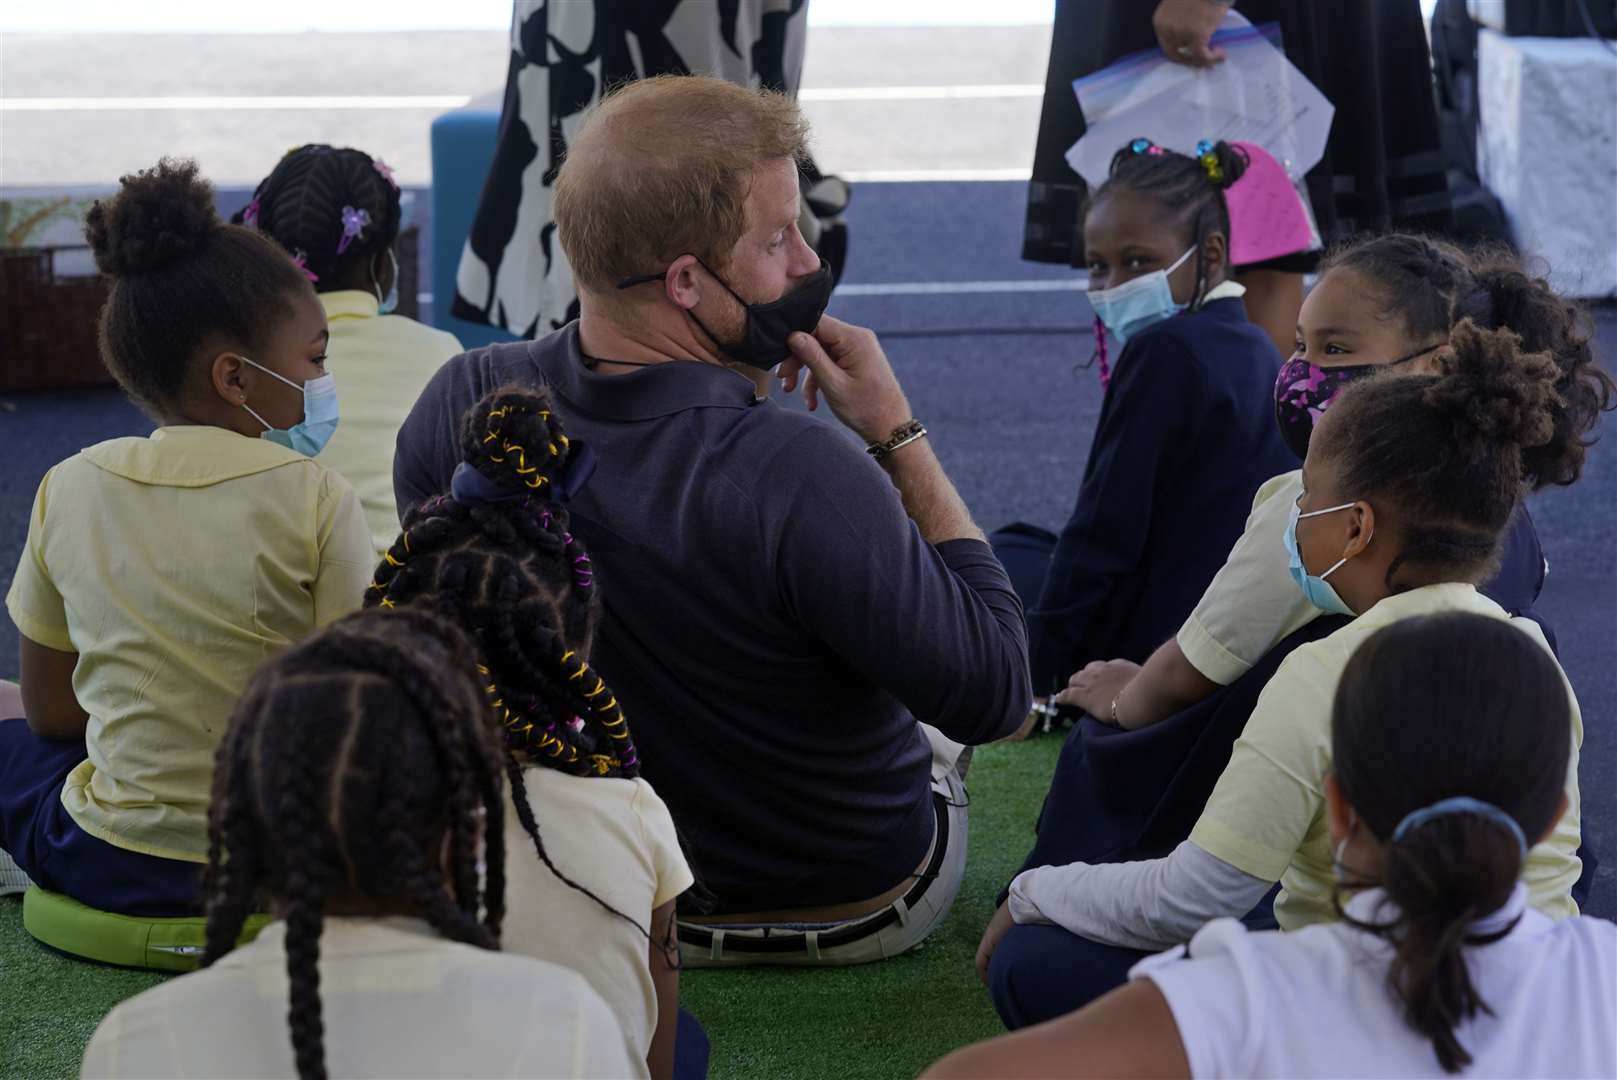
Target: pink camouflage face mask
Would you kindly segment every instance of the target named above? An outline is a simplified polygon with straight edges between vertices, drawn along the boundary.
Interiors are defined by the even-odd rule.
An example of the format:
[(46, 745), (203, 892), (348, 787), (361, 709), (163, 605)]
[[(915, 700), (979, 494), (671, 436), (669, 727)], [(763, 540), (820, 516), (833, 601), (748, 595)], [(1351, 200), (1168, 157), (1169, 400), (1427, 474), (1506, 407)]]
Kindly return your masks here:
[(1394, 368), (1440, 348), (1443, 343), (1438, 343), (1386, 363), (1373, 363), (1324, 367), (1295, 355), (1280, 368), (1274, 390), (1275, 416), (1284, 441), (1300, 461), (1306, 458), (1311, 431), (1345, 384), (1375, 371)]

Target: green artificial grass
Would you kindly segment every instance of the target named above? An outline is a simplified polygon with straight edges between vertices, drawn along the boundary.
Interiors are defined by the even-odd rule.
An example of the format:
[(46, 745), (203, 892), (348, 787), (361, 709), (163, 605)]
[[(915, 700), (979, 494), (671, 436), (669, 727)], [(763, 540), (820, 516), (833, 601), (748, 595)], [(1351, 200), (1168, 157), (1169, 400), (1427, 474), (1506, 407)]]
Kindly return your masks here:
[[(948, 1051), (1002, 1030), (974, 971), (975, 950), (996, 896), (1031, 847), (1032, 829), (1060, 747), (1060, 738), (1048, 736), (1017, 744), (998, 744), (978, 749), (967, 781), (971, 797), (969, 858), (965, 882), (950, 915), (921, 951), (879, 963), (841, 969), (755, 969), (690, 971), (682, 977), (682, 1002), (706, 1027), (713, 1045), (712, 1080), (908, 1078)], [(161, 981), (163, 976), (90, 964), (63, 956), (35, 943), (22, 928), (20, 896), (0, 899), (0, 1077), (75, 1078), (84, 1045), (105, 1013), (118, 1002)]]

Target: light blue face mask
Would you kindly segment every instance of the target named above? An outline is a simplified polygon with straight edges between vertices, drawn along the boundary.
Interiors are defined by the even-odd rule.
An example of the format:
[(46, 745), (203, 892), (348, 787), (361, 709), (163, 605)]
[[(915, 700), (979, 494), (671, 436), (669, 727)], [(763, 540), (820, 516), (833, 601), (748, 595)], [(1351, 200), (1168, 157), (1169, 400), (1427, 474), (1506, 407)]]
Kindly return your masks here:
[(1297, 525), (1301, 519), (1324, 515), (1352, 508), (1357, 503), (1350, 503), (1305, 513), (1301, 512), (1299, 505), (1293, 504), (1283, 541), (1288, 555), (1288, 566), (1291, 577), (1310, 603), (1326, 612), (1350, 616), (1357, 615), (1340, 597), (1326, 579), (1347, 561), (1347, 557), (1342, 558), (1321, 575), (1311, 575), (1302, 562), (1296, 536)]
[(1109, 289), (1090, 291), (1087, 295), (1093, 310), (1121, 346), (1144, 329), (1176, 314), (1189, 305), (1174, 302), (1167, 275), (1179, 268), (1197, 250), (1193, 246), (1168, 268), (1156, 270)]
[(243, 356), (244, 361), (268, 375), (302, 392), (304, 403), (303, 419), (288, 429), (276, 429), (243, 402), (242, 407), (265, 428), (260, 437), (311, 457), (318, 456), (338, 427), (339, 415), (334, 376), (328, 374), (309, 380), (300, 385)]
[(378, 299), (380, 315), (387, 315), (392, 313), (396, 310), (399, 300), (399, 273), (397, 260), (393, 250), (389, 248), (387, 253), (392, 263), (393, 272), (389, 291), (384, 298), (373, 275), (373, 287)]

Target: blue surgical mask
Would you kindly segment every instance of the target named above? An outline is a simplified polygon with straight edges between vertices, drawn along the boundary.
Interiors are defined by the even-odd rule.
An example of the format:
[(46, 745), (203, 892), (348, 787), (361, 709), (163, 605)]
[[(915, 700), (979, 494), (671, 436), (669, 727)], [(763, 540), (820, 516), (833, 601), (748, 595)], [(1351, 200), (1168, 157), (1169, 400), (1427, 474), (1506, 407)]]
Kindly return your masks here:
[(1342, 558), (1321, 575), (1313, 575), (1308, 572), (1302, 561), (1296, 535), (1297, 526), (1301, 519), (1333, 513), (1352, 508), (1357, 503), (1349, 503), (1303, 514), (1297, 505), (1293, 505), (1284, 537), (1284, 543), (1289, 559), (1288, 568), (1292, 578), (1309, 602), (1325, 612), (1350, 616), (1357, 615), (1340, 597), (1326, 579), (1347, 561), (1347, 557)]
[(373, 287), (378, 299), (380, 315), (387, 315), (392, 313), (396, 310), (399, 300), (399, 275), (397, 259), (393, 251), (390, 247), (387, 252), (392, 264), (393, 272), (389, 291), (384, 298), (381, 293), (379, 286), (373, 276)]
[(302, 420), (288, 429), (276, 429), (243, 402), (242, 407), (265, 428), (260, 437), (311, 457), (318, 456), (338, 427), (339, 415), (334, 376), (327, 374), (309, 380), (300, 385), (243, 356), (244, 361), (268, 375), (302, 392), (304, 400), (304, 412)]
[(1193, 247), (1166, 269), (1156, 270), (1109, 289), (1093, 290), (1087, 294), (1093, 310), (1121, 346), (1144, 329), (1176, 314), (1189, 305), (1174, 302), (1167, 275), (1179, 268), (1197, 249)]

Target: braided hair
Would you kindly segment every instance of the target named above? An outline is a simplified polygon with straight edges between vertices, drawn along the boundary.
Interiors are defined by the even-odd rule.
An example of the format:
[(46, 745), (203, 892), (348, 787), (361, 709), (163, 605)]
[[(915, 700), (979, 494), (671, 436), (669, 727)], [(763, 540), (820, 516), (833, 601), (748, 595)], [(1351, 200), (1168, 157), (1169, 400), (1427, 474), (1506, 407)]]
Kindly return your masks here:
[(111, 284), (99, 318), (100, 353), (108, 369), (133, 401), (161, 420), (179, 412), (186, 385), (209, 343), (222, 339), (253, 354), (293, 312), (293, 300), (309, 294), (310, 285), (279, 248), (251, 230), (225, 224), (217, 215), (213, 186), (200, 177), (195, 161), (163, 158), (155, 167), (122, 177), (118, 194), (106, 201), (98, 200), (87, 214), (85, 232), (97, 266)]
[(638, 924), (565, 875), (549, 858), (527, 796), (521, 765), (528, 761), (581, 777), (638, 777), (639, 761), (625, 714), (613, 691), (585, 660), (599, 612), (590, 557), (570, 531), (567, 511), (555, 495), (582, 449), (568, 438), (545, 390), (508, 387), (493, 391), (468, 410), (459, 435), (464, 469), (474, 471), (490, 495), (436, 496), (406, 515), (401, 535), (384, 556), (365, 598), (365, 606), (399, 610), (424, 605), (456, 621), (469, 633), (481, 658), (475, 668), (504, 731), (514, 808), (541, 861), (559, 879), (638, 928)]
[(1091, 194), (1085, 214), (1104, 198), (1119, 191), (1127, 191), (1151, 198), (1161, 206), (1166, 214), (1187, 228), (1196, 252), (1196, 281), (1191, 310), (1200, 309), (1207, 286), (1202, 249), (1205, 238), (1216, 232), (1229, 239), (1232, 231), (1224, 191), (1243, 175), (1249, 162), (1244, 151), (1224, 141), (1202, 141), (1193, 156), (1169, 150), (1143, 138), (1134, 139), (1113, 156), (1107, 180)]
[(1558, 295), (1544, 278), (1529, 275), (1519, 256), (1505, 249), (1482, 247), (1470, 252), (1438, 239), (1407, 233), (1391, 233), (1358, 240), (1335, 250), (1322, 264), (1321, 274), (1336, 269), (1352, 270), (1368, 286), (1385, 316), (1401, 323), (1410, 341), (1423, 342), (1446, 337), (1466, 318), (1486, 330), (1506, 329), (1519, 336), (1521, 355), (1547, 354), (1559, 368), (1553, 434), (1546, 443), (1524, 449), (1524, 469), (1531, 489), (1574, 484), (1580, 477), (1600, 414), (1617, 406), (1617, 384), (1595, 359), (1588, 315), (1579, 305)]
[(1528, 454), (1548, 444), (1556, 434), (1556, 411), (1565, 404), (1556, 388), (1562, 371), (1547, 353), (1522, 354), (1520, 338), (1508, 330), (1484, 330), (1467, 318), (1449, 336), (1455, 356), (1447, 372), (1438, 376), (1380, 373), (1350, 384), (1325, 416), (1331, 438), (1311, 440), (1309, 453), (1337, 466), (1340, 489), (1350, 497), (1369, 500), (1396, 523), (1403, 547), (1385, 571), (1388, 590), (1401, 591), (1391, 580), (1405, 564), (1441, 568), (1456, 576), (1450, 580), (1481, 580), (1493, 567), (1499, 541), (1526, 491)]
[(309, 143), (289, 151), (255, 190), (253, 200), (232, 219), (257, 228), (290, 252), (323, 292), (350, 287), (351, 282), (373, 278), (373, 260), (393, 247), (401, 226), (400, 190), (386, 166), (361, 150)]
[(259, 670), (240, 700), (218, 752), (209, 817), (205, 967), (232, 950), (249, 913), (271, 897), (285, 921), (291, 1041), (301, 1080), (327, 1076), (318, 966), (321, 926), (328, 901), (355, 896), (403, 907), (455, 941), (497, 950), (504, 910), (503, 757), (499, 729), (472, 674), (472, 649), (457, 627), (421, 609), (395, 613), (357, 612), (333, 623)]

